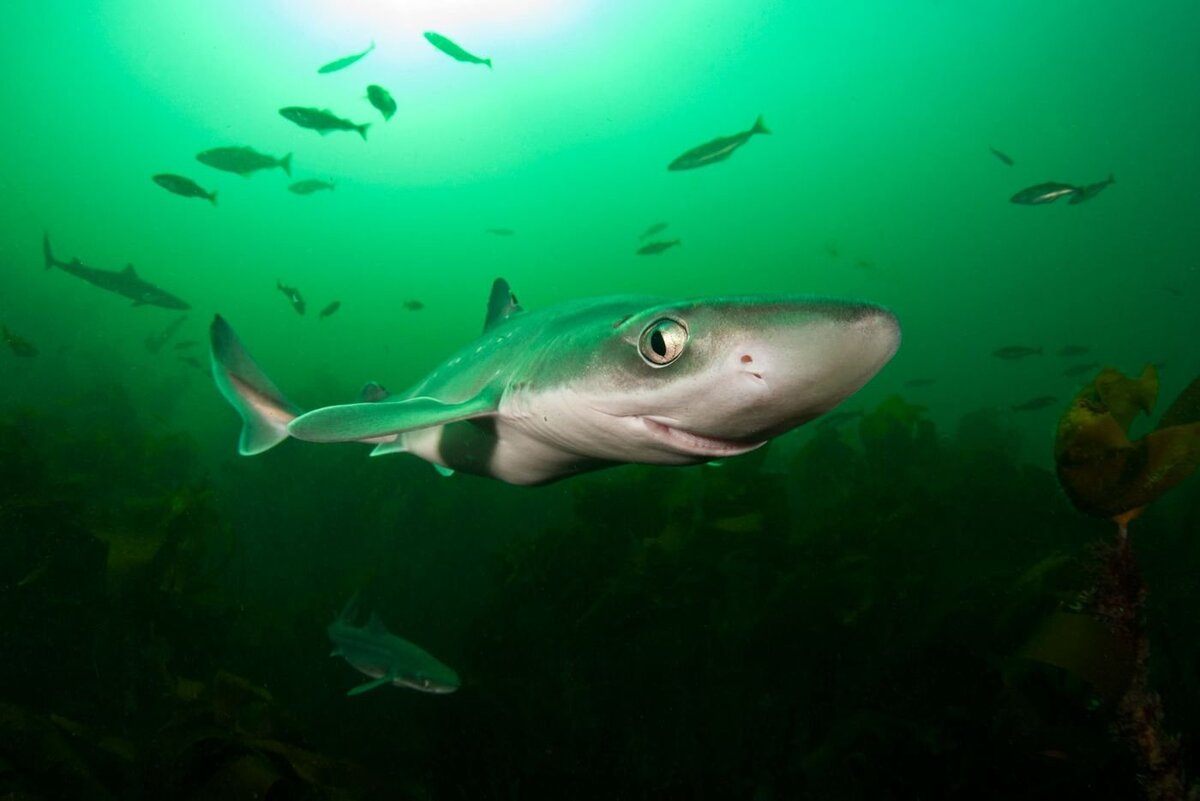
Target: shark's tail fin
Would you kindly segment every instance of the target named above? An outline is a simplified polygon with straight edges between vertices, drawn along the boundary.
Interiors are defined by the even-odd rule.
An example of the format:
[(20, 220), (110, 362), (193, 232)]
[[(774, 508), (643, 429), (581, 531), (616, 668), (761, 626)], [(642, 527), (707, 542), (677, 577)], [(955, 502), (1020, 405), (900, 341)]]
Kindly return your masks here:
[(278, 164), (289, 178), (292, 174), (291, 170), (292, 153), (288, 153), (279, 160)]
[(45, 269), (49, 270), (57, 264), (57, 260), (53, 256), (50, 239), (48, 233), (49, 232), (43, 232), (43, 252)]
[(244, 420), (239, 445), (239, 454), (254, 455), (269, 449), (288, 437), (287, 423), (303, 412), (300, 408), (289, 402), (253, 361), (230, 326), (220, 315), (215, 315), (210, 330), (212, 372), (217, 388)]
[(360, 125), (354, 126), (354, 129), (359, 133), (363, 140), (363, 141), (367, 141), (367, 130), (371, 124), (369, 123), (365, 123)]
[(771, 131), (767, 127), (764, 122), (762, 115), (759, 115), (751, 129), (751, 134), (771, 134)]

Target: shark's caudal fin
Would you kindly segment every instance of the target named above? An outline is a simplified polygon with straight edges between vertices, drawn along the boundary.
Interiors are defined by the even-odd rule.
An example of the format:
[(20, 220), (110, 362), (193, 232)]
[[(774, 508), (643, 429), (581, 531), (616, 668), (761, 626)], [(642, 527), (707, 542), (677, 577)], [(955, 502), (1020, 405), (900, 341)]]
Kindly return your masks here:
[(756, 119), (755, 123), (751, 130), (751, 134), (771, 134), (771, 132), (765, 125), (762, 115), (759, 115)]
[(239, 443), (239, 454), (254, 455), (267, 450), (288, 437), (288, 424), (303, 411), (286, 399), (248, 355), (231, 327), (220, 315), (215, 315), (210, 329), (212, 372), (217, 388), (243, 419), (243, 427)]
[(278, 163), (288, 177), (292, 175), (291, 169), (292, 153), (289, 153), (280, 159)]
[(507, 281), (502, 278), (496, 278), (493, 284), (489, 298), (484, 328), (485, 332), (500, 323), (523, 310), (519, 304)]
[(48, 232), (43, 232), (43, 245), (44, 267), (48, 270), (57, 265), (58, 261), (54, 257)]
[(367, 141), (367, 129), (370, 127), (371, 123), (366, 123), (359, 125), (353, 127), (359, 133), (363, 140), (363, 141)]

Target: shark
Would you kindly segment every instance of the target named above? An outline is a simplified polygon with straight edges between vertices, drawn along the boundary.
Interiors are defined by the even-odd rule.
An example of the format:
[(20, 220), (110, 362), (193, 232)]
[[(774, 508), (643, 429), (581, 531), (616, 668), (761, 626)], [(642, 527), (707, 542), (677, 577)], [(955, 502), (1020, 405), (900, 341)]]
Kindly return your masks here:
[(409, 688), (423, 692), (437, 694), (452, 693), (460, 687), (460, 681), (456, 672), (418, 646), (389, 632), (378, 616), (372, 613), (366, 626), (354, 626), (358, 606), (357, 593), (346, 605), (340, 615), (326, 629), (334, 646), (331, 656), (340, 656), (356, 669), (373, 679), (349, 690), (347, 694), (353, 696), (387, 685)]
[(408, 453), (430, 462), (443, 474), (461, 471), (519, 485), (541, 485), (588, 471), (626, 463), (681, 466), (716, 462), (743, 454), (827, 412), (865, 385), (893, 356), (900, 344), (900, 325), (892, 312), (876, 304), (791, 296), (740, 296), (679, 300), (634, 296), (581, 299), (526, 312), (502, 277), (493, 283), (482, 334), (454, 353), (408, 390), (391, 396), (372, 382), (358, 401), (305, 411), (287, 399), (250, 356), (228, 322), (217, 314), (210, 327), (212, 373), (218, 390), (243, 419), (238, 451), (244, 455), (261, 454), (289, 437), (310, 442), (357, 442), (375, 445), (371, 454)]
[(178, 310), (190, 310), (190, 305), (174, 295), (141, 278), (131, 263), (119, 271), (106, 270), (85, 265), (77, 257), (66, 263), (54, 256), (49, 235), (44, 232), (42, 241), (45, 268), (49, 270), (56, 267), (73, 276), (105, 290), (131, 299), (134, 306), (149, 305)]

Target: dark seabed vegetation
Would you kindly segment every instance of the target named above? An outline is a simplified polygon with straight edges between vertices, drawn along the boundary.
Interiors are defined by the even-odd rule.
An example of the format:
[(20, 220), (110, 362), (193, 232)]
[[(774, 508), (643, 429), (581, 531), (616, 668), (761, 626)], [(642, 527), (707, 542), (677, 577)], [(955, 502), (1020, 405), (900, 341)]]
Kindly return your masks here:
[(0, 800), (518, 801), (522, 799), (1200, 801), (1200, 246), (1200, 107), (1193, 103), (1200, 10), (1192, 4), (911, 3), (629, 2), (294, 2), (166, 4), (53, 0), (6, 9), (0, 35), (14, 67), (0, 88), (9, 115), (0, 155)]

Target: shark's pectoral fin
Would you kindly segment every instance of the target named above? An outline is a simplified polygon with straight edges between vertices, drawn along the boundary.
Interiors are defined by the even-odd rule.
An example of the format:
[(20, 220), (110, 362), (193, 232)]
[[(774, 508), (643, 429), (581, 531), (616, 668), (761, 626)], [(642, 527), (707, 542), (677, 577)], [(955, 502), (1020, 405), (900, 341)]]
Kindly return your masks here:
[(316, 442), (338, 442), (363, 440), (437, 426), (492, 414), (496, 411), (497, 401), (492, 393), (484, 392), (477, 396), (458, 403), (448, 403), (429, 397), (420, 397), (397, 401), (347, 404), (320, 408), (298, 417), (290, 422), (287, 432), (298, 439)]
[(408, 451), (407, 447), (402, 436), (397, 436), (393, 439), (379, 444), (373, 449), (369, 455), (373, 457), (396, 453), (404, 453)]
[(448, 478), (454, 475), (455, 471), (448, 467), (433, 462), (433, 467), (440, 476)]
[(375, 680), (356, 686), (347, 692), (347, 696), (354, 696), (359, 695), (382, 686), (388, 685), (393, 682), (394, 678), (390, 673)]

